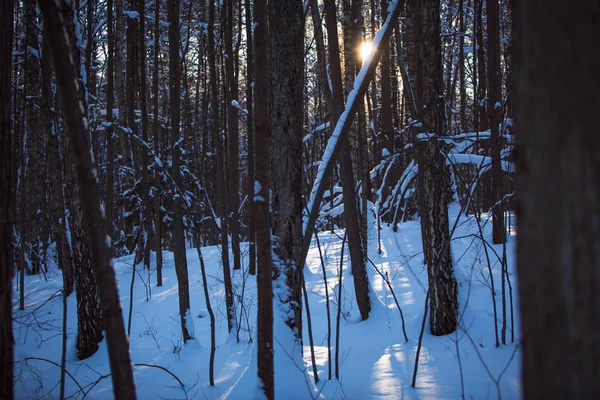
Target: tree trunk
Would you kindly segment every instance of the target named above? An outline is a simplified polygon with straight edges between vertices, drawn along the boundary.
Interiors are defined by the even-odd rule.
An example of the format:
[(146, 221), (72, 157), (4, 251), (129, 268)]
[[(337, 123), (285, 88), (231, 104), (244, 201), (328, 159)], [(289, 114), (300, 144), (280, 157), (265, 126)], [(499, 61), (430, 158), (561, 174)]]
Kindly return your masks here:
[[(77, 188), (77, 174), (74, 164), (69, 156), (65, 155), (65, 177), (67, 194), (67, 200), (69, 207), (69, 223), (71, 239), (72, 257), (75, 280), (75, 289), (77, 300), (78, 330), (77, 339), (78, 359), (85, 359), (93, 355), (98, 349), (98, 345), (102, 338), (102, 328), (101, 317), (95, 278), (92, 268), (92, 260), (85, 225), (82, 202), (83, 197)], [(62, 11), (66, 30), (70, 40), (72, 53), (75, 63), (73, 72), (77, 78), (80, 90), (77, 99), (85, 105), (85, 88), (83, 84), (83, 78), (80, 73), (80, 48), (76, 32), (78, 32), (75, 4), (68, 1), (62, 1)], [(69, 154), (73, 154), (71, 138), (65, 136), (64, 147)], [(87, 118), (87, 108), (83, 109), (83, 117)], [(87, 129), (85, 134), (89, 137)]]
[[(381, 129), (382, 141), (380, 150), (387, 149), (391, 155), (394, 149), (393, 143), (394, 139), (393, 134), (393, 114), (391, 92), (390, 73), (390, 55), (389, 46), (384, 47), (381, 62)], [(381, 3), (382, 16), (385, 20), (388, 14), (387, 10), (388, 6), (388, 0), (382, 0)]]
[(464, 0), (459, 0), (459, 31), (460, 35), (459, 40), (459, 58), (458, 62), (459, 74), (459, 87), (460, 107), (459, 111), (460, 127), (460, 132), (466, 132), (468, 128), (467, 126), (466, 113), (467, 104), (466, 101), (466, 84), (467, 78), (465, 75), (465, 56), (464, 47), (466, 31), (465, 30), (465, 19)]
[(68, 40), (64, 27), (64, 22), (58, 6), (54, 2), (40, 0), (39, 4), (44, 17), (46, 33), (50, 38), (57, 79), (57, 86), (61, 93), (62, 113), (71, 143), (73, 161), (77, 175), (78, 184), (82, 199), (83, 212), (97, 285), (105, 328), (115, 398), (135, 399), (136, 397), (127, 337), (125, 331), (114, 270), (111, 266), (100, 207), (100, 200), (90, 149), (87, 132), (87, 123), (80, 100), (79, 90)]
[(233, 266), (234, 270), (240, 269), (239, 224), (239, 217), (238, 213), (239, 203), (239, 143), (238, 120), (238, 108), (232, 104), (232, 100), (237, 102), (238, 93), (237, 86), (237, 79), (235, 78), (234, 67), (235, 58), (233, 50), (233, 16), (234, 12), (233, 5), (233, 0), (226, 0), (227, 9), (226, 22), (227, 26), (225, 30), (226, 76), (227, 74), (226, 102), (228, 134), (228, 158), (229, 162), (227, 182), (229, 190), (228, 197), (228, 215), (227, 219), (229, 223), (231, 238), (231, 245), (233, 256)]
[(88, 105), (88, 118), (90, 122), (90, 134), (94, 157), (95, 160), (99, 160), (100, 153), (99, 150), (100, 141), (95, 129), (97, 113), (96, 109), (97, 103), (97, 86), (96, 71), (93, 64), (96, 58), (96, 52), (94, 24), (94, 18), (96, 10), (96, 0), (88, 0), (86, 8), (86, 27), (87, 33), (85, 55), (85, 70), (87, 81)]
[(314, 34), (317, 57), (317, 76), (319, 89), (324, 99), (325, 103), (326, 116), (328, 121), (332, 122), (332, 111), (333, 107), (332, 102), (332, 96), (327, 72), (326, 51), (323, 35), (322, 23), (317, 0), (309, 0), (309, 4), (314, 30)]
[(448, 207), (449, 174), (435, 135), (445, 135), (445, 104), (443, 96), (443, 89), (439, 15), (440, 7), (439, 1), (433, 0), (420, 1), (419, 25), (421, 29), (419, 35), (423, 41), (418, 46), (418, 56), (423, 69), (416, 72), (417, 87), (423, 91), (416, 92), (417, 106), (423, 126), (422, 131), (433, 136), (418, 141), (419, 167), (418, 179), (419, 207), (425, 260), (428, 266), (428, 274), (430, 289), (430, 330), (433, 335), (443, 335), (451, 333), (456, 329), (458, 313), (457, 284), (453, 274), (449, 232)]
[(517, 238), (517, 252), (522, 335), (522, 385), (524, 399), (555, 398), (596, 398), (600, 396), (600, 324), (600, 304), (598, 296), (600, 289), (600, 251), (598, 245), (600, 214), (600, 161), (598, 154), (600, 143), (597, 126), (598, 95), (592, 88), (600, 87), (600, 61), (590, 50), (600, 44), (600, 32), (597, 25), (600, 10), (596, 2), (579, 1), (566, 7), (548, 7), (547, 2), (536, 0), (514, 1), (514, 72), (515, 130), (517, 139), (518, 199), (519, 232)]
[(302, 246), (302, 143), (303, 121), (302, 116), (303, 94), (303, 25), (297, 22), (302, 19), (302, 6), (299, 0), (284, 2), (277, 2), (269, 6), (270, 60), (270, 129), (278, 134), (271, 135), (270, 146), (270, 172), (271, 206), (273, 210), (272, 229), (275, 238), (274, 249), (277, 259), (273, 266), (274, 280), (278, 280), (290, 290), (287, 295), (278, 294), (282, 307), (290, 310), (286, 322), (301, 344), (302, 334), (302, 282), (301, 275), (304, 267), (297, 264)]
[(246, 107), (248, 112), (247, 119), (247, 151), (248, 155), (247, 162), (247, 170), (248, 180), (247, 185), (248, 207), (248, 223), (249, 261), (249, 274), (256, 275), (256, 254), (255, 231), (254, 193), (255, 171), (255, 143), (254, 132), (255, 128), (254, 123), (253, 85), (254, 69), (253, 31), (252, 26), (252, 12), (249, 0), (245, 0), (246, 18), (247, 57), (247, 86), (246, 90), (247, 96), (247, 102)]
[(254, 187), (254, 198), (256, 217), (257, 266), (257, 289), (258, 293), (257, 316), (257, 362), (259, 386), (266, 398), (270, 400), (274, 399), (273, 325), (272, 253), (271, 244), (270, 215), (269, 163), (270, 159), (269, 146), (270, 127), (269, 122), (269, 95), (270, 61), (269, 57), (270, 49), (266, 0), (255, 0), (254, 4), (255, 26), (255, 51), (256, 75), (255, 87), (256, 99), (256, 120), (255, 139), (256, 161), (255, 165), (256, 177), (256, 183)]
[[(158, 157), (160, 153), (160, 137), (159, 114), (159, 66), (160, 40), (160, 3), (155, 1), (154, 42), (154, 60), (153, 83), (153, 109), (154, 115), (153, 126), (154, 148), (154, 154)], [(162, 223), (161, 200), (161, 175), (158, 166), (155, 165), (154, 178), (154, 225), (156, 261), (157, 279), (157, 287), (162, 286), (162, 266), (163, 262), (162, 251)]]
[[(150, 269), (150, 259), (151, 239), (153, 236), (151, 213), (153, 205), (151, 202), (150, 192), (151, 180), (148, 168), (149, 159), (146, 149), (142, 149), (140, 155), (142, 168), (141, 169), (142, 181), (140, 197), (141, 197), (142, 217), (140, 223), (140, 229), (143, 229), (143, 233), (141, 243), (145, 268)], [(148, 140), (149, 117), (148, 112), (147, 99), (146, 42), (145, 13), (145, 0), (139, 0), (139, 39), (138, 44), (140, 49), (138, 58), (139, 62), (139, 94), (141, 113), (141, 133), (142, 139), (146, 144)]]
[[(179, 0), (169, 0), (168, 5), (169, 37), (170, 83), (171, 133), (173, 146), (172, 153), (172, 169), (171, 174), (177, 190), (182, 190), (180, 142), (180, 82), (181, 78), (179, 48), (180, 28), (179, 30), (180, 7)], [(179, 193), (174, 196), (173, 202), (172, 243), (174, 254), (174, 259), (178, 285), (180, 319), (184, 343), (193, 337), (193, 331), (192, 326), (193, 322), (190, 310), (189, 286), (184, 227), (182, 202), (186, 200)]]
[(12, 133), (11, 100), (12, 45), (13, 35), (13, 0), (7, 0), (0, 3), (0, 12), (3, 16), (0, 20), (0, 372), (0, 399), (12, 400), (14, 395), (13, 388), (13, 348), (14, 342), (12, 324), (12, 299), (13, 251), (12, 236), (13, 225), (14, 203), (12, 198), (13, 170), (13, 158), (11, 140)]
[(113, 237), (114, 205), (114, 198), (113, 194), (114, 180), (114, 160), (115, 156), (114, 151), (114, 120), (113, 116), (114, 102), (114, 62), (115, 42), (113, 24), (113, 0), (107, 0), (107, 49), (108, 53), (107, 58), (107, 87), (106, 91), (107, 105), (106, 118), (108, 125), (106, 132), (106, 177), (105, 200), (106, 232), (109, 236)]
[(500, 124), (501, 124), (502, 80), (500, 66), (500, 28), (498, 0), (487, 0), (487, 7), (488, 58), (488, 79), (489, 97), (487, 106), (489, 117), (491, 134), (490, 139), (490, 154), (492, 161), (491, 169), (492, 181), (491, 179), (492, 202), (493, 244), (499, 244), (504, 242), (506, 238), (504, 224), (503, 189), (501, 161), (500, 153), (501, 149)]
[(483, 131), (488, 129), (488, 121), (485, 103), (487, 90), (486, 85), (486, 74), (483, 33), (483, 8), (484, 0), (475, 0), (476, 26), (475, 33), (477, 44), (476, 48), (477, 58), (478, 77), (477, 94), (477, 113), (479, 116), (479, 126), (478, 131)]
[[(348, 140), (344, 137), (342, 141), (342, 154), (340, 159), (344, 202), (344, 210), (350, 256), (351, 260), (357, 303), (362, 319), (367, 319), (371, 308), (369, 293), (369, 285), (359, 227), (351, 159), (348, 151), (343, 151), (349, 147)], [(333, 116), (336, 121), (342, 113), (344, 108), (341, 71), (338, 49), (336, 13), (335, 5), (328, 0), (326, 4), (327, 20), (327, 28), (329, 39), (330, 72), (333, 90)]]

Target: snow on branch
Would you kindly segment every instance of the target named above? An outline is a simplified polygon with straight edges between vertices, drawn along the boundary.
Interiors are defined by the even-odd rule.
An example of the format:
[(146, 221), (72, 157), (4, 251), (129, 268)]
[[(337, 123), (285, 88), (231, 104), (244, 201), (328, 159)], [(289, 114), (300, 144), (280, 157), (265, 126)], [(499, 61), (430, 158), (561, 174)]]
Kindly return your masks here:
[(375, 50), (372, 55), (365, 60), (358, 75), (355, 80), (353, 89), (348, 95), (344, 112), (340, 116), (329, 140), (314, 182), (307, 206), (309, 213), (308, 221), (303, 228), (304, 237), (303, 250), (298, 265), (303, 265), (307, 254), (314, 228), (314, 224), (316, 220), (325, 188), (325, 184), (333, 169), (333, 165), (338, 154), (341, 144), (340, 138), (347, 135), (359, 105), (365, 94), (370, 81), (383, 54), (383, 46), (389, 39), (393, 30), (398, 23), (401, 11), (405, 5), (405, 0), (394, 0), (389, 3), (389, 13), (385, 22), (374, 38), (372, 45)]

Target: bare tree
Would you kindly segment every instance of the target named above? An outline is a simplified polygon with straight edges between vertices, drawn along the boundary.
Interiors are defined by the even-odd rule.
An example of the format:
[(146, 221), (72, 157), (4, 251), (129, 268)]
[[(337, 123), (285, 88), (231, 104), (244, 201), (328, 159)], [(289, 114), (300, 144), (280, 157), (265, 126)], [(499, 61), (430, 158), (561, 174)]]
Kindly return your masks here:
[(136, 399), (136, 397), (127, 336), (126, 336), (114, 270), (111, 265), (100, 206), (100, 198), (90, 152), (90, 147), (87, 132), (87, 122), (80, 99), (79, 90), (69, 44), (62, 16), (57, 4), (51, 0), (38, 0), (44, 18), (46, 34), (50, 37), (51, 49), (61, 98), (62, 112), (68, 134), (71, 140), (71, 150), (81, 197), (86, 230), (88, 236), (91, 256), (102, 310), (113, 383), (113, 390), (116, 398)]
[(256, 216), (257, 272), (258, 307), (257, 318), (257, 356), (258, 376), (264, 396), (270, 400), (274, 399), (273, 327), (272, 251), (271, 246), (269, 182), (269, 137), (270, 133), (269, 114), (269, 78), (270, 72), (268, 22), (266, 0), (255, 0), (254, 6), (255, 24), (255, 64), (261, 68), (256, 68), (255, 97), (256, 112), (255, 143), (256, 160), (255, 164), (254, 205)]
[(491, 136), (489, 149), (492, 162), (491, 171), (492, 179), (491, 184), (493, 234), (493, 244), (503, 243), (506, 239), (504, 223), (504, 211), (502, 194), (503, 188), (502, 177), (501, 158), (500, 154), (501, 148), (500, 126), (501, 122), (502, 86), (501, 88), (502, 78), (500, 64), (500, 20), (498, 0), (487, 0), (487, 7), (488, 60), (488, 79), (489, 97), (487, 106), (489, 116)]
[[(415, 78), (415, 98), (418, 120), (422, 122), (421, 135), (417, 137), (419, 164), (418, 180), (419, 206), (423, 243), (424, 259), (427, 264), (430, 289), (430, 332), (435, 335), (443, 335), (453, 332), (456, 328), (458, 312), (458, 294), (457, 283), (454, 276), (449, 240), (448, 202), (449, 180), (445, 159), (441, 153), (437, 137), (445, 134), (445, 111), (442, 87), (442, 68), (440, 34), (440, 0), (411, 0), (408, 19), (413, 20), (410, 26), (413, 40), (420, 37), (420, 42), (412, 43), (408, 50), (417, 53), (409, 55), (417, 61), (409, 64), (409, 74)], [(414, 66), (423, 66), (416, 70)]]
[[(180, 82), (181, 78), (179, 40), (180, 36), (179, 22), (180, 14), (180, 5), (179, 0), (169, 0), (168, 5), (169, 37), (170, 85), (171, 131), (173, 147), (172, 152), (172, 175), (175, 186), (181, 189), (182, 181), (180, 168), (181, 162), (180, 145)], [(193, 323), (190, 311), (189, 282), (187, 264), (182, 202), (187, 200), (181, 197), (181, 194), (176, 194), (173, 200), (173, 245), (175, 266), (178, 284), (179, 306), (182, 333), (184, 342), (192, 338), (191, 327), (189, 325)]]
[(247, 103), (246, 107), (248, 112), (247, 117), (247, 179), (248, 215), (249, 273), (255, 276), (256, 272), (256, 253), (255, 230), (254, 199), (255, 162), (254, 113), (254, 93), (253, 89), (254, 67), (253, 31), (252, 24), (252, 11), (249, 0), (245, 0), (246, 22), (247, 52), (247, 86), (246, 90), (247, 96)]
[(302, 144), (303, 120), (301, 111), (303, 98), (303, 26), (299, 22), (302, 18), (302, 6), (299, 0), (284, 2), (277, 2), (269, 6), (270, 66), (270, 130), (277, 133), (270, 136), (270, 175), (272, 219), (272, 231), (275, 238), (273, 248), (278, 260), (274, 264), (273, 272), (275, 280), (279, 279), (286, 284), (290, 294), (283, 298), (279, 293), (279, 299), (285, 308), (291, 309), (286, 323), (301, 342), (302, 334), (302, 267), (296, 264), (300, 254), (302, 239)]
[(238, 98), (236, 65), (236, 57), (233, 50), (234, 12), (234, 0), (228, 0), (225, 2), (226, 10), (226, 26), (224, 34), (225, 38), (225, 66), (227, 79), (226, 98), (228, 150), (228, 158), (229, 162), (227, 178), (229, 190), (227, 197), (228, 215), (227, 220), (230, 228), (231, 240), (231, 247), (233, 255), (233, 268), (236, 270), (241, 268), (240, 259), (239, 232), (239, 218), (238, 211), (240, 203), (239, 198), (239, 150), (238, 105), (234, 104), (233, 101), (237, 102)]
[[(95, 278), (92, 268), (92, 256), (90, 252), (89, 239), (85, 229), (85, 223), (82, 205), (82, 196), (77, 187), (77, 174), (70, 155), (73, 151), (70, 137), (66, 136), (64, 141), (65, 155), (65, 174), (67, 201), (70, 210), (69, 217), (69, 224), (71, 237), (72, 261), (75, 280), (75, 289), (77, 300), (78, 330), (77, 339), (78, 359), (84, 359), (93, 355), (99, 348), (98, 344), (102, 339), (102, 324)], [(84, 106), (84, 116), (87, 120), (87, 112), (84, 79), (80, 63), (81, 57), (80, 43), (77, 37), (79, 30), (77, 15), (74, 2), (63, 0), (61, 8), (73, 58), (77, 63), (75, 72), (79, 85), (79, 99)]]
[(114, 160), (115, 156), (114, 143), (114, 138), (115, 132), (113, 126), (114, 121), (113, 112), (115, 99), (114, 92), (114, 80), (115, 48), (113, 14), (113, 0), (107, 0), (107, 53), (107, 74), (106, 78), (107, 82), (106, 96), (107, 106), (107, 113), (106, 117), (108, 125), (106, 135), (106, 161), (107, 165), (106, 170), (105, 205), (106, 227), (106, 231), (109, 236), (113, 236), (113, 223), (114, 197), (113, 193), (114, 181)]
[(595, 88), (600, 87), (600, 60), (591, 50), (600, 45), (600, 31), (597, 24), (600, 8), (598, 2), (574, 1), (567, 7), (550, 7), (542, 0), (514, 1), (514, 72), (515, 130), (517, 138), (518, 177), (517, 190), (519, 194), (517, 251), (522, 334), (522, 365), (523, 397), (527, 399), (548, 398), (596, 398), (600, 396), (600, 323), (600, 304), (598, 296), (600, 289), (600, 251), (598, 243), (600, 212), (600, 167), (597, 111), (600, 104)]
[[(157, 156), (160, 152), (159, 103), (159, 66), (160, 40), (160, 3), (155, 1), (154, 28), (154, 59), (153, 82), (152, 94), (153, 98), (153, 108), (154, 116), (153, 120), (154, 152)], [(162, 286), (162, 265), (163, 261), (162, 252), (162, 241), (161, 194), (161, 175), (158, 168), (155, 167), (154, 178), (154, 234), (155, 242), (157, 281), (157, 286)]]

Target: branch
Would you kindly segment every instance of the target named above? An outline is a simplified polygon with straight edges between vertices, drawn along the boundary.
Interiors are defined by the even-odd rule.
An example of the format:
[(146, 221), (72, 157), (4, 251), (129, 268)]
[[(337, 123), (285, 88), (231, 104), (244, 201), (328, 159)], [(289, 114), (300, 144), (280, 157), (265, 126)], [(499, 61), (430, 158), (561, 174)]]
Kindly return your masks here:
[(370, 81), (374, 75), (377, 66), (382, 56), (385, 45), (389, 39), (393, 30), (398, 23), (401, 11), (404, 7), (405, 0), (396, 0), (389, 5), (391, 10), (383, 26), (376, 34), (373, 44), (377, 50), (373, 56), (365, 61), (355, 81), (353, 90), (349, 93), (344, 112), (340, 115), (333, 133), (329, 140), (312, 189), (307, 207), (310, 211), (308, 220), (303, 232), (304, 236), (302, 252), (298, 263), (299, 267), (304, 265), (314, 230), (314, 225), (318, 215), (326, 184), (333, 170), (334, 164), (341, 147), (342, 139), (347, 135), (359, 106), (368, 88)]

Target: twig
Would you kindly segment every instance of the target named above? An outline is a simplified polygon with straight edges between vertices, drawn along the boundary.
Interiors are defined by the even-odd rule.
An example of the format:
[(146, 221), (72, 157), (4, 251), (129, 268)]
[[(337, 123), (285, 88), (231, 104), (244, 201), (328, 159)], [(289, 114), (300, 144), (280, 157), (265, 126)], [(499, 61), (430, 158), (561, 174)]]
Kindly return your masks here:
[(415, 363), (413, 372), (412, 383), (412, 387), (415, 388), (416, 386), (416, 380), (418, 369), (418, 365), (423, 336), (424, 335), (425, 325), (427, 318), (429, 302), (430, 293), (431, 285), (429, 285), (426, 295), (425, 300), (424, 314), (423, 317), (420, 331), (419, 336), (417, 350), (415, 358)]
[[(67, 299), (66, 292), (63, 291), (63, 317), (62, 321), (63, 325), (62, 340), (61, 359), (61, 363), (60, 388), (60, 399), (63, 400), (65, 399), (65, 377), (66, 369), (67, 335)], [(63, 283), (65, 280), (63, 278)]]
[(135, 367), (144, 366), (146, 367), (157, 368), (162, 370), (166, 372), (171, 375), (174, 379), (176, 379), (182, 388), (185, 389), (185, 386), (179, 378), (172, 372), (166, 368), (159, 365), (153, 364), (137, 363), (132, 365)]
[(328, 379), (331, 380), (332, 376), (331, 351), (331, 322), (329, 298), (327, 278), (326, 270), (322, 252), (318, 236), (318, 232), (315, 232), (315, 236), (320, 258), (323, 275), (325, 290), (326, 309), (327, 315), (327, 340), (328, 362)]
[(336, 378), (339, 382), (339, 355), (340, 351), (339, 347), (340, 335), (340, 323), (342, 300), (342, 281), (344, 258), (344, 248), (346, 240), (346, 230), (342, 242), (340, 261), (339, 271), (338, 292), (338, 304), (336, 324), (336, 354), (335, 358), (336, 370)]
[[(61, 368), (61, 365), (51, 360), (43, 358), (35, 357), (28, 357), (24, 359), (26, 362), (30, 360), (34, 360), (43, 361), (49, 363), (58, 367), (59, 368)], [(71, 373), (65, 368), (65, 372), (75, 383), (80, 389), (82, 391), (84, 390), (81, 386)]]
[(54, 293), (46, 300), (40, 305), (30, 312), (26, 314), (25, 314), (20, 315), (12, 318), (16, 320), (27, 317), (33, 314), (51, 300), (59, 294), (62, 294), (63, 290), (61, 289), (59, 290), (58, 290)]
[(402, 310), (396, 296), (390, 281), (387, 271), (386, 270), (385, 275), (379, 270), (375, 264), (371, 259), (367, 257), (368, 262), (369, 261), (376, 271), (386, 283), (394, 299), (396, 305), (399, 311), (401, 318), (403, 334), (404, 334), (405, 342), (408, 342), (408, 338), (406, 332), (405, 326), (405, 322)]

